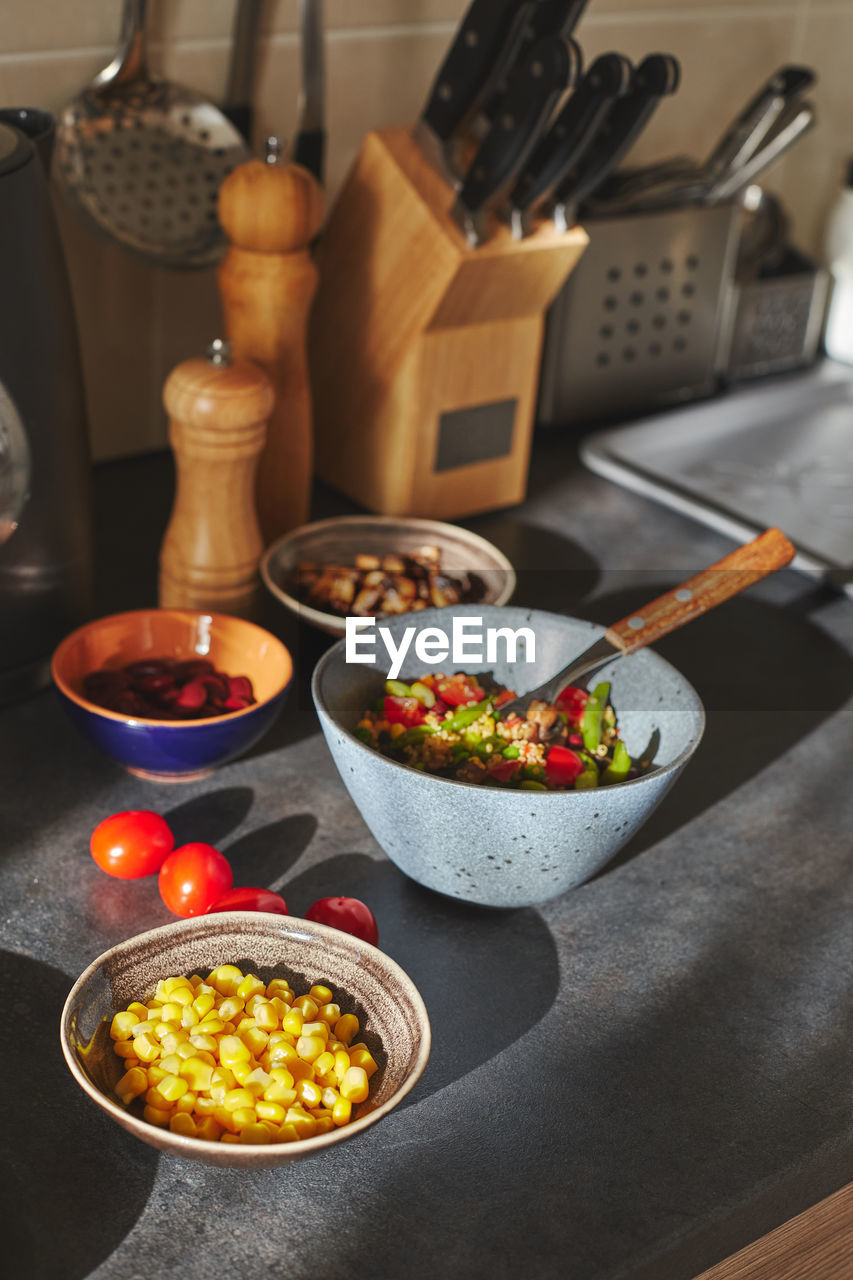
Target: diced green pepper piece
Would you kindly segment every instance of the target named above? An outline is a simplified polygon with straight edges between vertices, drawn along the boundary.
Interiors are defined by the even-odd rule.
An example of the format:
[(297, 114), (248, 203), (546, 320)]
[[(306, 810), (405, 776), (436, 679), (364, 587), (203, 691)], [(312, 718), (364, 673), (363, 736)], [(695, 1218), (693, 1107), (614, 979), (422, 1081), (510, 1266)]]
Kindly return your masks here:
[(435, 728), (427, 724), (420, 724), (409, 728), (402, 734), (397, 737), (394, 741), (395, 746), (399, 745), (403, 746), (417, 743), (436, 732)]
[(545, 771), (542, 765), (536, 764), (529, 764), (524, 767), (524, 775), (526, 779), (540, 781), (545, 777)]
[(411, 685), (411, 695), (415, 697), (425, 705), (430, 710), (435, 704), (436, 699), (435, 694), (432, 689), (420, 682), (416, 682)]
[(595, 789), (599, 784), (599, 777), (597, 768), (593, 767), (593, 769), (587, 768), (576, 778), (574, 786), (576, 790)]
[(363, 726), (357, 726), (354, 730), (354, 734), (359, 740), (368, 744), (372, 743), (373, 739), (371, 731), (367, 728)]
[(607, 681), (596, 685), (585, 706), (581, 722), (581, 731), (586, 749), (593, 752), (599, 745), (601, 740), (601, 728), (602, 714), (609, 698), (610, 685)]
[(457, 743), (452, 745), (451, 750), (451, 756), (453, 760), (458, 760), (469, 755), (469, 747), (464, 743)]
[(452, 732), (456, 732), (467, 727), (482, 716), (490, 713), (493, 705), (485, 700), (461, 708), (450, 717), (442, 722), (441, 728)]
[(520, 758), (520, 750), (518, 746), (514, 744), (511, 744), (502, 751), (503, 758), (511, 760)]
[(615, 745), (612, 760), (603, 773), (601, 781), (606, 784), (624, 781), (632, 765), (632, 760), (622, 739), (618, 739)]
[(387, 695), (398, 697), (408, 697), (412, 696), (412, 689), (406, 684), (397, 680), (387, 680), (384, 687)]
[(520, 784), (520, 789), (535, 791), (547, 791), (548, 789), (546, 785), (533, 779), (523, 779)]

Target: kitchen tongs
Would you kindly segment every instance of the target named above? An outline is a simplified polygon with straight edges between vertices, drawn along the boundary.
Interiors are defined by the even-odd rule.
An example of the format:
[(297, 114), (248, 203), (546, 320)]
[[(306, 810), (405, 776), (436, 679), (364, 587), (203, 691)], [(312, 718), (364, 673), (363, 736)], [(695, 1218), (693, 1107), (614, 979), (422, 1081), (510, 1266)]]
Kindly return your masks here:
[(502, 718), (511, 710), (523, 715), (532, 700), (552, 702), (565, 687), (587, 678), (607, 664), (654, 642), (743, 591), (764, 577), (790, 563), (795, 554), (795, 547), (779, 529), (771, 528), (711, 566), (609, 627), (604, 634), (560, 672), (538, 686), (500, 707)]

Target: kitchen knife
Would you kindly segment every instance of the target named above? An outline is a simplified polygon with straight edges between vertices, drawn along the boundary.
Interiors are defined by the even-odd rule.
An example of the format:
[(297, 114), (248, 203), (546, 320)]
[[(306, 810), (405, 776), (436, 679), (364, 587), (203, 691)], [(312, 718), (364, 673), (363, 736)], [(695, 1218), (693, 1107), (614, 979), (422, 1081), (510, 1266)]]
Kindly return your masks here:
[(627, 57), (617, 53), (608, 53), (597, 58), (584, 75), (583, 80), (556, 117), (545, 135), (534, 149), (509, 198), (509, 215), (514, 235), (528, 234), (540, 213), (547, 209), (553, 193), (578, 163), (594, 141), (601, 125), (616, 99), (628, 93), (633, 83), (634, 69)]
[(232, 47), (223, 113), (239, 131), (244, 138), (251, 144), (253, 118), (252, 95), (262, 0), (237, 0), (232, 33)]
[(293, 148), (292, 160), (310, 171), (319, 182), (323, 183), (325, 162), (325, 71), (323, 5), (322, 0), (300, 0), (300, 26), (302, 83), (300, 97), (299, 122)]
[(555, 222), (559, 229), (566, 230), (574, 221), (579, 207), (618, 166), (634, 145), (662, 99), (676, 92), (680, 79), (680, 67), (676, 58), (668, 54), (650, 54), (636, 68), (633, 86), (629, 94), (615, 100), (597, 136), (581, 162), (561, 183), (556, 193)]
[(486, 103), (474, 126), (473, 132), (479, 137), (483, 136), (496, 116), (502, 94), (506, 89), (514, 67), (522, 65), (534, 44), (545, 36), (561, 36), (566, 39), (571, 36), (586, 7), (588, 0), (537, 0), (521, 32), (513, 63), (508, 69), (504, 81)]
[(505, 74), (506, 66), (515, 53), (527, 20), (534, 6), (533, 0), (472, 0), (432, 86), (425, 105), (413, 132), (414, 139), (433, 167), (454, 187), (459, 185), (459, 175), (454, 164), (451, 147), (453, 137), (464, 132)]
[(787, 106), (796, 102), (814, 84), (816, 77), (814, 71), (807, 67), (791, 65), (783, 67), (773, 75), (740, 113), (701, 168), (710, 186), (720, 180), (724, 174), (731, 173), (752, 156)]
[(491, 213), (505, 198), (560, 97), (575, 81), (580, 69), (580, 53), (574, 42), (557, 37), (547, 37), (536, 44), (512, 77), (493, 125), (472, 161), (452, 211), (472, 244), (480, 243), (487, 231)]
[(811, 103), (801, 103), (798, 108), (789, 111), (777, 121), (777, 127), (759, 150), (735, 170), (724, 174), (723, 179), (710, 189), (707, 199), (710, 204), (731, 198), (755, 180), (767, 168), (781, 157), (795, 142), (816, 124), (816, 113)]

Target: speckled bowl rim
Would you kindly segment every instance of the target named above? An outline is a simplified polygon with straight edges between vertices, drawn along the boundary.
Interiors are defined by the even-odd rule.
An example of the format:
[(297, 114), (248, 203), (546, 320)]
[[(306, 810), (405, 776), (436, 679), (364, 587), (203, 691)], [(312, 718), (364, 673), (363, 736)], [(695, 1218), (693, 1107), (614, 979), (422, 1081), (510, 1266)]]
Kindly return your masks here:
[[(152, 608), (120, 612), (95, 619), (77, 628), (62, 640), (55, 650), (51, 660), (51, 675), (55, 685), (64, 696), (87, 712), (121, 724), (137, 726), (151, 726), (161, 729), (188, 729), (234, 722), (247, 717), (275, 701), (291, 683), (294, 673), (293, 659), (289, 649), (272, 633), (249, 620), (202, 610), (157, 609)], [(82, 635), (107, 622), (113, 623), (136, 617), (149, 616), (154, 614), (191, 618), (206, 616), (214, 622), (224, 620), (244, 626), (262, 634), (279, 649), (285, 658), (288, 674), (279, 687), (271, 694), (245, 708), (217, 716), (175, 721), (129, 715), (109, 710), (77, 694), (58, 673), (57, 666), (67, 648)]]
[[(78, 993), (111, 956), (133, 945), (211, 927), (213, 922), (210, 914), (173, 922), (128, 938), (110, 948), (92, 961), (74, 983), (65, 1001), (60, 1020), (60, 1042), (63, 1055), (73, 1077), (90, 1098), (119, 1124), (148, 1145), (201, 1162), (209, 1152), (209, 1164), (221, 1167), (262, 1166), (269, 1167), (310, 1156), (356, 1135), (380, 1120), (397, 1106), (415, 1085), (425, 1069), (431, 1050), (431, 1028), (425, 1003), (413, 981), (390, 956), (362, 940), (351, 937), (351, 947), (380, 957), (380, 964), (404, 989), (416, 1015), (420, 1033), (420, 1042), (412, 1068), (393, 1095), (373, 1111), (333, 1131), (293, 1143), (246, 1145), (217, 1143), (174, 1133), (152, 1125), (129, 1112), (111, 1099), (91, 1082), (82, 1069), (70, 1040), (70, 1019)], [(351, 935), (321, 924), (276, 913), (234, 911), (217, 913), (216, 922), (224, 931), (230, 926), (236, 928), (241, 921), (265, 919), (278, 930), (292, 927), (295, 934), (305, 933), (335, 941), (339, 945)]]
[[(361, 751), (393, 768), (416, 774), (429, 783), (466, 791), (491, 792), (499, 789), (501, 795), (513, 794), (513, 788), (496, 788), (483, 784), (465, 782), (425, 772), (384, 755), (359, 739), (332, 714), (321, 693), (321, 684), (326, 667), (332, 664), (345, 647), (345, 640), (339, 640), (319, 659), (312, 674), (311, 689), (315, 704), (350, 741)], [(681, 768), (694, 754), (704, 734), (706, 726), (706, 716), (704, 706), (695, 688), (679, 670), (648, 646), (644, 648), (652, 660), (673, 672), (682, 683), (692, 701), (698, 717), (698, 731), (694, 739), (672, 760), (665, 765), (633, 779), (608, 785), (607, 791), (643, 786), (652, 777), (660, 779)], [(591, 803), (601, 792), (595, 788), (583, 790), (543, 791), (518, 791), (519, 795), (536, 803), (550, 803), (560, 799), (566, 804), (567, 797), (574, 797), (577, 804)], [(557, 620), (589, 624), (588, 620), (542, 610), (532, 610)], [(418, 616), (429, 619), (428, 615), (437, 614), (440, 610), (429, 610)], [(627, 653), (624, 658), (614, 657), (613, 662), (629, 660), (632, 655)], [(606, 628), (602, 626), (597, 631), (602, 637)], [(520, 612), (531, 612), (519, 606), (509, 606), (518, 608)], [(496, 607), (483, 604), (483, 608)]]
[[(488, 572), (504, 572), (506, 581), (495, 599), (482, 602), (495, 607), (506, 605), (513, 595), (517, 585), (516, 573), (509, 559), (489, 540), (460, 526), (424, 518), (362, 515), (354, 515), (329, 518), (304, 525), (278, 538), (264, 553), (260, 562), (260, 573), (265, 585), (272, 595), (299, 617), (329, 633), (343, 636), (346, 620), (338, 615), (324, 612), (302, 602), (285, 591), (273, 577), (270, 566), (287, 544), (312, 534), (324, 532), (345, 524), (360, 524), (366, 527), (377, 528), (407, 526), (426, 535), (447, 536), (449, 532), (495, 559), (496, 563)], [(377, 618), (390, 616), (378, 613)]]

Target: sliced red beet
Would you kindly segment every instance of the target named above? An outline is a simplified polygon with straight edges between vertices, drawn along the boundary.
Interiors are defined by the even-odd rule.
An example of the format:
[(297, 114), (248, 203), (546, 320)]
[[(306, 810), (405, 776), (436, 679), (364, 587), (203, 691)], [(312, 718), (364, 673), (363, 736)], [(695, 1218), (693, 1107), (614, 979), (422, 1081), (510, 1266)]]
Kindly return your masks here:
[(192, 680), (183, 686), (176, 701), (176, 706), (193, 711), (198, 710), (205, 704), (207, 697), (207, 691), (203, 683), (198, 680)]

